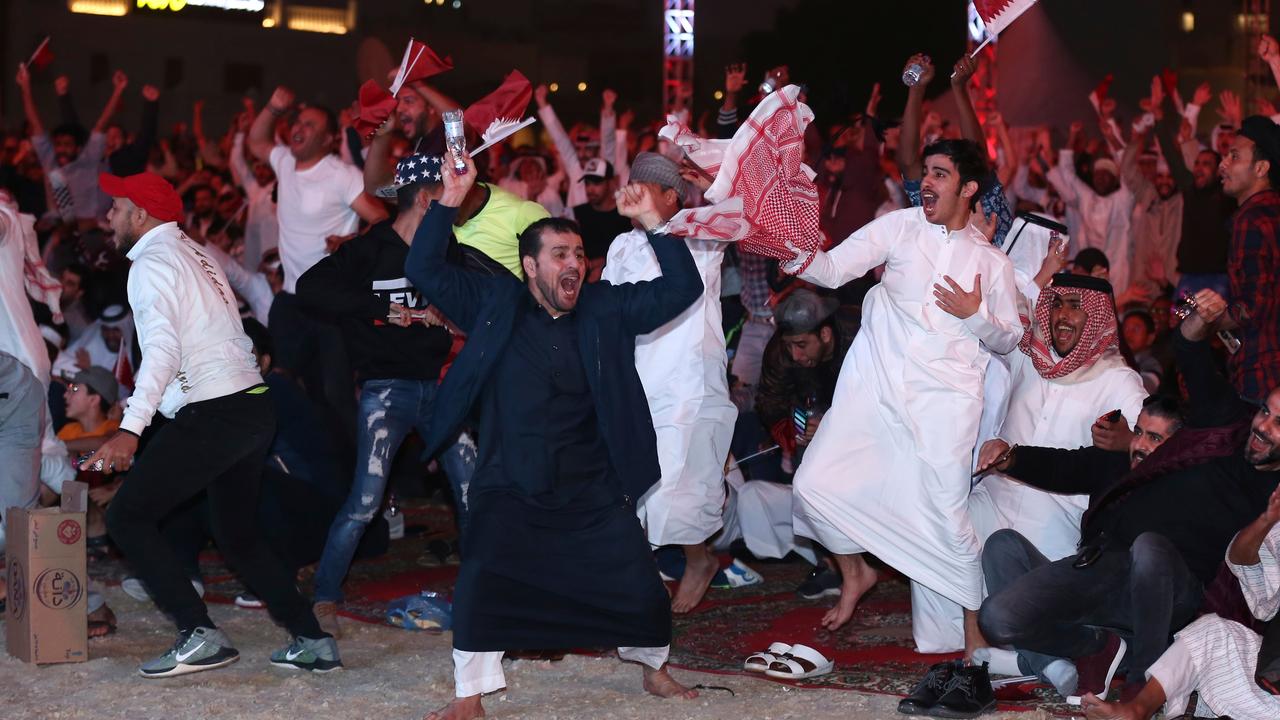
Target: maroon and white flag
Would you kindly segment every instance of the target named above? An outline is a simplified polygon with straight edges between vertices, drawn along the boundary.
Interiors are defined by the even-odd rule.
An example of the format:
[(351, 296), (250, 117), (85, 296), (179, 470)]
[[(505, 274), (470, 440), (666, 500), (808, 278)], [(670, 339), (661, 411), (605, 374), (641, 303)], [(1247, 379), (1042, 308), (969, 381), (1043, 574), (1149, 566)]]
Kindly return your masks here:
[(983, 22), (986, 33), (991, 36), (996, 36), (1034, 4), (1038, 0), (974, 0), (975, 9)]

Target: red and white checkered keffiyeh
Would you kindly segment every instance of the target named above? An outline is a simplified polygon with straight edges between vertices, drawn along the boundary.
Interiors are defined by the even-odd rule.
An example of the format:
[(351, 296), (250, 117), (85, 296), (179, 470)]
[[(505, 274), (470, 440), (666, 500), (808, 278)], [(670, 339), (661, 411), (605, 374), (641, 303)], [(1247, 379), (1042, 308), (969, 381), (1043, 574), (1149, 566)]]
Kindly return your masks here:
[[(1111, 294), (1080, 287), (1050, 285), (1042, 290), (1036, 303), (1034, 322), (1024, 316), (1022, 320), (1026, 329), (1018, 348), (1031, 359), (1038, 373), (1046, 380), (1061, 379), (1081, 369), (1087, 369), (1106, 353), (1119, 353), (1116, 315)], [(1054, 297), (1079, 293), (1081, 304), (1087, 315), (1085, 326), (1077, 344), (1065, 358), (1055, 360), (1051, 349), (1051, 313)]]
[(36, 233), (34, 228), (35, 218), (31, 215), (19, 212), (15, 204), (7, 193), (0, 192), (0, 213), (17, 242), (21, 242), (23, 249), (23, 275), (25, 290), (32, 299), (49, 307), (55, 323), (61, 323), (63, 319), (60, 306), (60, 299), (62, 288), (60, 281), (53, 277), (45, 265), (41, 256)]
[(805, 129), (814, 117), (810, 109), (797, 99), (800, 89), (792, 84), (766, 97), (730, 140), (706, 140), (695, 135), (672, 117), (659, 135), (683, 148), (689, 159), (716, 178), (704, 195), (711, 205), (684, 210), (674, 216), (668, 227), (673, 234), (703, 239), (737, 241), (743, 251), (780, 260), (783, 271), (793, 275), (804, 270), (825, 240), (819, 224), (819, 206), (813, 171), (803, 163)]

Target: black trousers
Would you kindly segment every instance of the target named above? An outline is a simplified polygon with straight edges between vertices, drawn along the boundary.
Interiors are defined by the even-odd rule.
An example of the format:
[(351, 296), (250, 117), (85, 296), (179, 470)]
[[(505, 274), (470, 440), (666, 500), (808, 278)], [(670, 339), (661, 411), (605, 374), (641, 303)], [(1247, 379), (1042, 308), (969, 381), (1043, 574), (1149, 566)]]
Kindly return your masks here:
[(160, 531), (160, 523), (170, 512), (202, 491), (207, 491), (212, 535), (230, 565), (263, 600), (273, 618), (285, 626), (293, 636), (324, 637), (309, 606), (296, 587), (294, 574), (262, 539), (257, 528), (256, 509), (264, 461), (275, 430), (275, 413), (265, 385), (249, 390), (185, 406), (154, 436), (107, 510), (107, 525), (112, 538), (125, 554), (137, 577), (145, 583), (158, 607), (172, 617), (181, 632), (211, 624), (205, 604), (190, 585), (184, 563)]
[[(1168, 539), (1156, 533), (1142, 533), (1126, 551), (1105, 551), (1094, 564), (1084, 568), (1073, 568), (1074, 556), (1051, 562), (1028, 562), (1020, 574), (1006, 571), (1008, 580), (982, 603), (978, 622), (985, 638), (995, 645), (1064, 658), (1080, 658), (1102, 651), (1106, 639), (1101, 630), (1113, 630), (1130, 638), (1127, 660), (1129, 682), (1142, 683), (1147, 668), (1170, 646), (1172, 634), (1188, 624), (1203, 601), (1203, 585), (1188, 569), (1179, 552)], [(989, 538), (983, 552), (984, 569), (991, 571), (995, 556), (1016, 557), (1020, 547), (1035, 549), (1021, 535), (1011, 530), (1000, 530)]]

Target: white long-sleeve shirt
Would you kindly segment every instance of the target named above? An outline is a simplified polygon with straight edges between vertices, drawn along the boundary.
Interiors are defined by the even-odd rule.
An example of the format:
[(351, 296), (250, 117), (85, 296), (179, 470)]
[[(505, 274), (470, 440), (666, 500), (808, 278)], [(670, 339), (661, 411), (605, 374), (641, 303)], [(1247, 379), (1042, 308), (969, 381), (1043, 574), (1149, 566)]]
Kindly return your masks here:
[(1099, 195), (1075, 173), (1074, 156), (1072, 150), (1060, 150), (1059, 163), (1049, 171), (1047, 178), (1068, 206), (1077, 209), (1080, 219), (1078, 228), (1071, 228), (1075, 251), (1091, 247), (1100, 249), (1109, 261), (1109, 280), (1117, 297), (1122, 294), (1129, 284), (1132, 249), (1130, 228), (1135, 199), (1132, 190), (1122, 181), (1118, 189), (1106, 196)]
[(170, 419), (186, 404), (226, 396), (261, 383), (250, 340), (242, 330), (237, 304), (228, 281), (217, 261), (171, 222), (156, 227), (144, 234), (126, 255), (132, 263), (126, 285), (143, 356), (120, 428), (140, 435), (157, 410)]

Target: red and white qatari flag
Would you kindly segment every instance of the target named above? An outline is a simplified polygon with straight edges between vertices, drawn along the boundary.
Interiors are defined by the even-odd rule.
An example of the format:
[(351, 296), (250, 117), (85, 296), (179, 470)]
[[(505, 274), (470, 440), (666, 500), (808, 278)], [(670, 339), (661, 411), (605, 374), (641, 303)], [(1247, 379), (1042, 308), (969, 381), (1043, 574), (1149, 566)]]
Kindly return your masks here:
[(996, 36), (1007, 27), (1023, 13), (1038, 1), (1036, 0), (974, 0), (974, 5), (976, 10), (983, 22), (986, 33), (990, 36)]
[(423, 80), (454, 68), (450, 55), (442, 59), (424, 43), (411, 38), (407, 46), (396, 76), (389, 89), (391, 95), (396, 96), (403, 85), (413, 82)]

